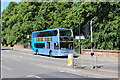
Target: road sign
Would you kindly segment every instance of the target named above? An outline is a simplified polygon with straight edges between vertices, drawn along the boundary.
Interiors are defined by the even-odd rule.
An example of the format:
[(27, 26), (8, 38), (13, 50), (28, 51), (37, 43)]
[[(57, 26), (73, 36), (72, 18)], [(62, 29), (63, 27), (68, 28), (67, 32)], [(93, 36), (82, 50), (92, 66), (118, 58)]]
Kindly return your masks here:
[(75, 39), (79, 39), (77, 40), (81, 39), (85, 39), (85, 37), (83, 36), (75, 36)]

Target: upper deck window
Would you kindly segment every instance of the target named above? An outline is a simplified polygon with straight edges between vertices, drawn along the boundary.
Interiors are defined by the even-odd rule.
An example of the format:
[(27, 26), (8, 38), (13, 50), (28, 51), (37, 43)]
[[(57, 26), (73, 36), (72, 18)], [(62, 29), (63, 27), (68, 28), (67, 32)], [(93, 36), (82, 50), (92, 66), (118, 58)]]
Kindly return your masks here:
[(33, 37), (40, 37), (53, 36), (57, 36), (57, 32), (58, 34), (57, 30), (53, 30), (49, 31), (46, 31), (33, 33)]

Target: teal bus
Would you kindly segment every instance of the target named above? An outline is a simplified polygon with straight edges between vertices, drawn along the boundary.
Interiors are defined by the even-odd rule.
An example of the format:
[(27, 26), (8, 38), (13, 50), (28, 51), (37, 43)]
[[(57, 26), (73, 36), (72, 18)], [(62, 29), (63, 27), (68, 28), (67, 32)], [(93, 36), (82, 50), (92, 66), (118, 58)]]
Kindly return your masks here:
[(74, 45), (73, 37), (74, 39), (73, 35), (73, 31), (70, 29), (61, 28), (57, 28), (55, 29), (45, 30), (32, 32), (31, 44), (32, 52), (35, 54), (40, 54), (52, 56), (67, 56), (69, 54), (73, 54), (74, 52), (74, 47), (73, 49)]

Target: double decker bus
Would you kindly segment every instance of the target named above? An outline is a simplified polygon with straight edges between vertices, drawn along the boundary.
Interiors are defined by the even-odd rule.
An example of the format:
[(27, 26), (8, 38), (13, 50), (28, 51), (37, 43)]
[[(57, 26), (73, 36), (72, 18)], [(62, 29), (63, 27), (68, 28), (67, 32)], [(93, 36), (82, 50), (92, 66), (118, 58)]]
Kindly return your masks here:
[(31, 42), (32, 52), (36, 54), (40, 54), (52, 56), (67, 56), (68, 54), (72, 54), (74, 53), (74, 49), (73, 48), (74, 44), (73, 37), (74, 39), (73, 35), (73, 31), (70, 29), (60, 28), (55, 29), (45, 30), (32, 32), (32, 38)]

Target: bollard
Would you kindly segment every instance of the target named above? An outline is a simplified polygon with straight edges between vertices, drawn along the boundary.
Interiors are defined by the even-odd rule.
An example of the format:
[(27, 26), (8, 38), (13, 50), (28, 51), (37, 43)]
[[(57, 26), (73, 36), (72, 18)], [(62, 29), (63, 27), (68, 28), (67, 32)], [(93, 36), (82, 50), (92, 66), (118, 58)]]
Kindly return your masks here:
[(68, 54), (68, 66), (73, 67), (73, 54)]

